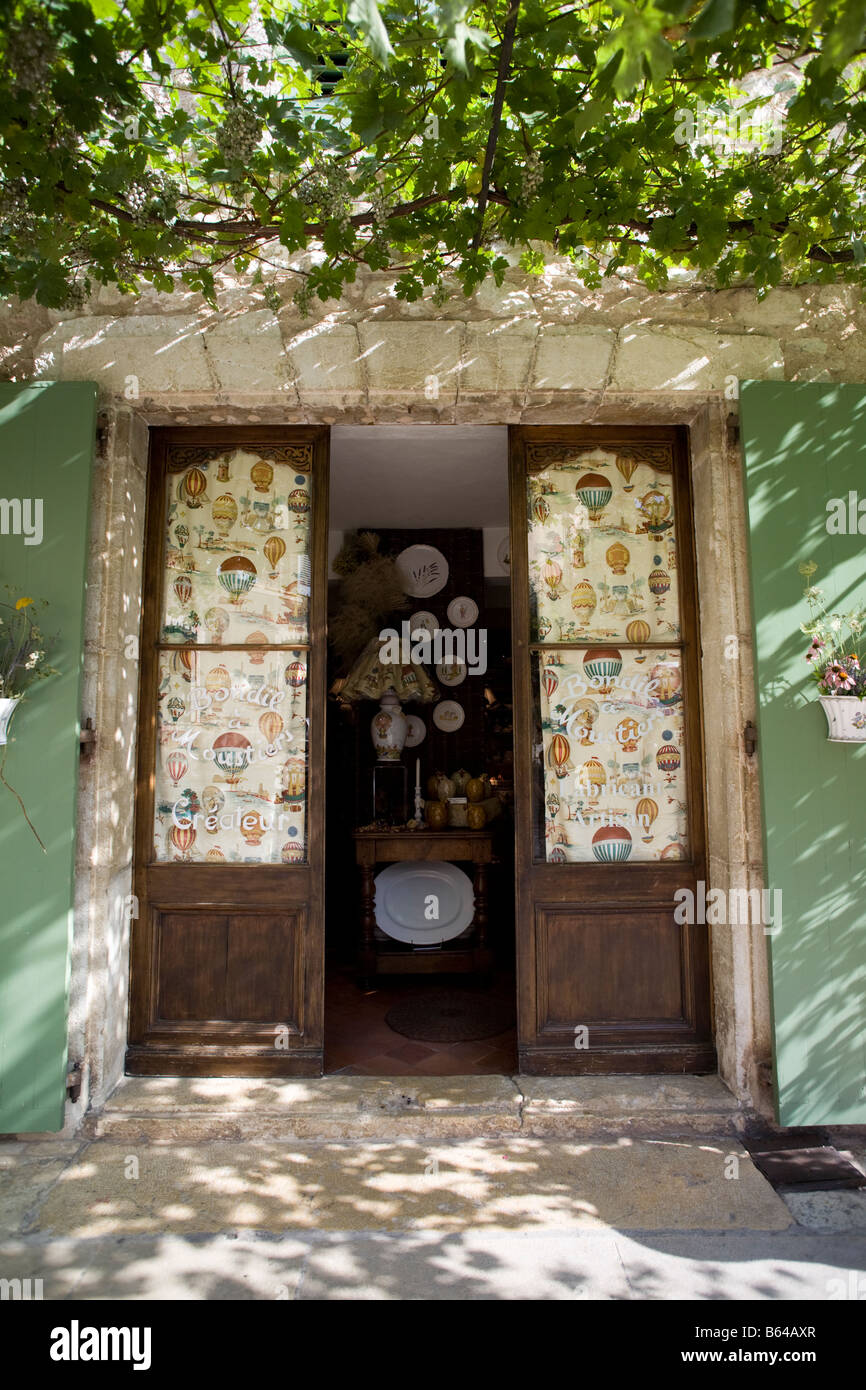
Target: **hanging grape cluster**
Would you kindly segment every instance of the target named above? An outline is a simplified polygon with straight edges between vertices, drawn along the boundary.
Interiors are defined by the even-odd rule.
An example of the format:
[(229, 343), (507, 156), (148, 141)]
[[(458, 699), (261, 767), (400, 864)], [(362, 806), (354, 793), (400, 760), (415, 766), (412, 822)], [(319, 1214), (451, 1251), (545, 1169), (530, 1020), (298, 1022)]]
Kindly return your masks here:
[(250, 107), (239, 101), (235, 101), (228, 106), (223, 121), (216, 134), (216, 142), (221, 155), (227, 164), (239, 163), (246, 166), (256, 151), (262, 132), (262, 125), (258, 117)]
[(530, 149), (527, 153), (522, 173), (521, 192), (521, 201), (526, 204), (530, 203), (537, 193), (543, 181), (544, 173), (543, 164), (535, 151)]
[(323, 221), (336, 221), (344, 232), (348, 227), (351, 214), (351, 197), (349, 176), (345, 164), (334, 158), (322, 159), (319, 166), (306, 175), (299, 186), (298, 193), (301, 201), (320, 211)]

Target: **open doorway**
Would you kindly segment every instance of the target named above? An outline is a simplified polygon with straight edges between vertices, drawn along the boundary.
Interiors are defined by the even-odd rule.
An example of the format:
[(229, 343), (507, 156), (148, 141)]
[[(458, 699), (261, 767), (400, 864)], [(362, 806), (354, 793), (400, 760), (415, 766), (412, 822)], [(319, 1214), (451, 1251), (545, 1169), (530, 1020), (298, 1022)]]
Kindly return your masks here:
[[(507, 428), (439, 426), (336, 427), (331, 431), (327, 816), (325, 1071), (377, 1075), (507, 1074), (516, 1070), (512, 695)], [(390, 647), (378, 639), (383, 630), (393, 634)]]

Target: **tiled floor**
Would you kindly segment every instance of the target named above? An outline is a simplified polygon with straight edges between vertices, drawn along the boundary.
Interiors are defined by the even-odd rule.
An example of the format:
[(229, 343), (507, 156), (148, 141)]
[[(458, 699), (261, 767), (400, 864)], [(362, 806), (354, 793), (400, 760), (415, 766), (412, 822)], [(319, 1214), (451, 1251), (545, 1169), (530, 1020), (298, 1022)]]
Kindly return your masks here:
[[(384, 1017), (394, 1003), (422, 992), (450, 985), (449, 977), (396, 977), (379, 981), (371, 991), (364, 993), (357, 987), (352, 970), (330, 967), (327, 973), (325, 1023), (325, 1072), (352, 1075), (414, 1075), (425, 1076), (510, 1074), (517, 1070), (516, 1029), (480, 1041), (455, 1043), (415, 1042), (391, 1030)], [(491, 989), (496, 996), (514, 999), (514, 977), (506, 974), (497, 976)]]

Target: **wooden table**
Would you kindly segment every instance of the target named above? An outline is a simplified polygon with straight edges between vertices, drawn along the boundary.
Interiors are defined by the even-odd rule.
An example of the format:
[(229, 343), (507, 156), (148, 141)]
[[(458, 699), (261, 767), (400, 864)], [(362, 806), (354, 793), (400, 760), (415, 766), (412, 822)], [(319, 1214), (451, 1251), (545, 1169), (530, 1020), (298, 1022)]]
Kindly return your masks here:
[[(364, 984), (377, 974), (396, 973), (490, 973), (493, 955), (487, 945), (487, 867), (493, 859), (493, 836), (490, 830), (473, 831), (448, 829), (440, 831), (355, 831), (353, 837), (361, 878), (361, 942), (358, 967), (359, 982)], [(376, 864), (408, 861), (472, 862), (473, 866), (474, 916), (471, 924), (473, 935), (469, 943), (461, 946), (444, 943), (440, 949), (419, 951), (395, 942), (388, 946), (375, 940), (374, 872)]]

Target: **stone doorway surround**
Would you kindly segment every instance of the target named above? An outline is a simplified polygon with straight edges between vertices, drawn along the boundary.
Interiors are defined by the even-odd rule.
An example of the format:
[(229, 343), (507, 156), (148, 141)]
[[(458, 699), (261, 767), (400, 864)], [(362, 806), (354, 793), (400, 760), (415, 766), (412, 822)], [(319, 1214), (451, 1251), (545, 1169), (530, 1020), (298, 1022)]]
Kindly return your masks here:
[[(556, 261), (539, 281), (510, 270), (501, 291), (488, 286), (454, 308), (398, 304), (382, 275), (359, 280), (346, 302), (316, 307), (313, 320), (300, 320), (290, 300), (275, 314), (254, 288), (228, 287), (214, 312), (194, 294), (145, 295), (132, 303), (107, 290), (73, 317), (28, 306), (0, 306), (0, 348), (5, 374), (15, 379), (96, 380), (103, 408), (94, 487), (82, 717), (94, 719), (96, 750), (82, 765), (70, 1020), (70, 1060), (84, 1062), (81, 1100), (68, 1106), (67, 1133), (76, 1131), (88, 1106), (101, 1108), (122, 1077), (126, 1026), (139, 628), (148, 426), (190, 424), (674, 424), (688, 427), (692, 459), (701, 629), (710, 884), (730, 888), (762, 888), (761, 824), (755, 760), (744, 752), (743, 727), (755, 713), (740, 452), (736, 427), (738, 378), (852, 379), (851, 335), (864, 326), (855, 291), (844, 286), (776, 290), (760, 305), (749, 290), (711, 292), (689, 284), (660, 295), (617, 279), (600, 291), (588, 291)], [(711, 927), (714, 1016), (720, 1076), (742, 1108), (769, 1112), (770, 1033), (766, 946), (761, 926)]]

